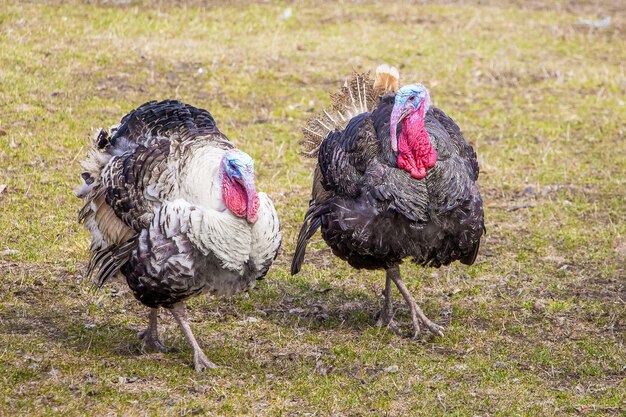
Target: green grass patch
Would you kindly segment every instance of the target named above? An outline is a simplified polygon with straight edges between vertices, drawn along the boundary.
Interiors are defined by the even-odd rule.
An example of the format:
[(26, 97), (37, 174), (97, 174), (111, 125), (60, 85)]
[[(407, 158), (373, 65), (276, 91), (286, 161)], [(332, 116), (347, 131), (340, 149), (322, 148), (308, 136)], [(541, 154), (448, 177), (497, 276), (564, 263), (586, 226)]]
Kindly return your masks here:
[[(501, 416), (622, 415), (626, 413), (625, 354), (626, 160), (626, 79), (624, 74), (626, 19), (619, 2), (458, 2), (454, 4), (342, 2), (338, 4), (229, 2), (145, 2), (6, 2), (0, 9), (0, 187), (0, 240), (0, 408), (5, 415), (392, 415)], [(148, 310), (135, 301), (124, 283), (113, 283), (97, 293), (82, 279), (88, 256), (88, 234), (75, 222), (80, 203), (72, 191), (79, 182), (79, 164), (93, 129), (116, 124), (121, 116), (149, 99), (175, 98), (212, 111), (222, 131), (257, 161), (258, 187), (272, 196), (283, 224), (284, 249), (266, 278), (253, 292), (224, 301), (198, 297), (188, 303), (192, 326), (207, 355), (222, 368), (198, 375), (190, 367), (191, 352), (172, 317), (162, 312), (159, 326), (165, 342), (179, 352), (142, 355), (136, 333), (146, 326)], [(329, 103), (329, 96), (352, 71), (372, 70), (383, 61), (400, 67), (403, 82), (423, 82), (430, 90), (433, 102), (456, 120), (478, 153), (488, 232), (475, 265), (426, 270), (407, 264), (402, 269), (407, 284), (429, 316), (446, 327), (444, 338), (425, 335), (416, 341), (374, 327), (384, 281), (382, 272), (356, 271), (332, 256), (318, 235), (311, 243), (302, 273), (292, 278), (287, 269), (308, 200), (313, 162), (299, 157), (300, 129), (306, 119)], [(611, 15), (609, 27), (593, 29), (576, 24), (579, 18)], [(396, 291), (396, 318), (408, 335), (409, 315)], [(294, 12), (288, 20), (279, 17), (288, 6)]]

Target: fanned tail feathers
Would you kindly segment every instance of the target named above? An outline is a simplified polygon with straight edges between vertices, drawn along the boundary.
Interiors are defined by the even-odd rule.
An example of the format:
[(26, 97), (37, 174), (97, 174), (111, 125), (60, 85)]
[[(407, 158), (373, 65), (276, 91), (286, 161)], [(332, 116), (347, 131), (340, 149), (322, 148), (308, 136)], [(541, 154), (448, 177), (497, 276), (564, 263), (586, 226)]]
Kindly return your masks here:
[(319, 114), (308, 120), (306, 125), (303, 129), (303, 139), (300, 143), (303, 148), (303, 154), (309, 157), (316, 157), (320, 145), (329, 133), (335, 130), (343, 130), (351, 119), (359, 114), (372, 111), (378, 103), (379, 97), (390, 92), (394, 92), (398, 89), (399, 81), (399, 73), (397, 69), (386, 64), (382, 64), (376, 70), (376, 77), (373, 81), (368, 73), (353, 73), (351, 77), (338, 92), (331, 94), (332, 108), (324, 110)]

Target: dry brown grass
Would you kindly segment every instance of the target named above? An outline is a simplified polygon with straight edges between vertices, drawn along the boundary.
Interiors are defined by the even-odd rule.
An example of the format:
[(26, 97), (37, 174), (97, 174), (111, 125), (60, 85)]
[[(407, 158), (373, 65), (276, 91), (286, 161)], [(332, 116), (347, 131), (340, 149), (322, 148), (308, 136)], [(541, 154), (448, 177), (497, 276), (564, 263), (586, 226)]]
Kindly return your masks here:
[[(502, 2), (396, 3), (344, 2), (336, 4), (231, 2), (60, 2), (6, 3), (0, 10), (0, 186), (0, 261), (0, 414), (13, 415), (482, 415), (625, 415), (626, 311), (626, 141), (625, 18), (619, 1)], [(89, 238), (75, 221), (80, 202), (71, 194), (79, 179), (78, 163), (92, 128), (110, 125), (143, 101), (173, 97), (211, 110), (223, 131), (257, 160), (259, 188), (272, 195), (284, 225), (284, 252), (266, 279), (254, 293), (229, 300), (195, 299), (189, 304), (195, 330), (209, 357), (224, 367), (198, 376), (189, 368), (189, 352), (175, 323), (163, 314), (163, 333), (168, 344), (181, 348), (180, 353), (140, 355), (136, 332), (145, 325), (146, 313), (121, 282), (94, 293), (82, 279)], [(479, 154), (488, 232), (475, 266), (429, 270), (404, 266), (411, 290), (430, 316), (447, 327), (446, 336), (413, 341), (373, 328), (374, 315), (381, 305), (382, 274), (354, 270), (332, 257), (320, 238), (313, 243), (302, 274), (290, 278), (287, 265), (307, 202), (312, 164), (298, 157), (299, 128), (305, 119), (328, 103), (328, 95), (354, 70), (372, 70), (381, 60), (400, 66), (404, 79), (428, 85), (435, 103), (457, 121)], [(578, 19), (607, 16), (613, 18), (608, 28), (592, 29), (577, 24)], [(287, 6), (294, 10), (291, 19), (278, 19)], [(398, 302), (401, 319), (409, 318)]]

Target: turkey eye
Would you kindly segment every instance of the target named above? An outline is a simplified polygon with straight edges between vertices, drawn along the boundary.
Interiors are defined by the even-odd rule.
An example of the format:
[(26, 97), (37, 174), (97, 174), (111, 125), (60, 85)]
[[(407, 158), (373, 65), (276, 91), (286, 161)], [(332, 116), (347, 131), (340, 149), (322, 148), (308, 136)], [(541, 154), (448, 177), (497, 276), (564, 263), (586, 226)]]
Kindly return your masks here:
[(410, 96), (409, 99), (409, 101), (411, 101), (415, 100), (416, 96)]

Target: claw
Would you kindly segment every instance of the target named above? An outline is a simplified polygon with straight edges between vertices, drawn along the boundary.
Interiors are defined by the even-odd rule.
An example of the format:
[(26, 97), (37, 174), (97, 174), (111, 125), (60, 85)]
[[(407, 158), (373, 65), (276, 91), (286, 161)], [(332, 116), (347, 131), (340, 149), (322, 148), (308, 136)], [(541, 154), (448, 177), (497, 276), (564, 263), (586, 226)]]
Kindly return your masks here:
[(398, 335), (400, 335), (401, 334), (400, 329), (397, 323), (392, 318), (388, 318), (384, 317), (383, 316), (382, 312), (376, 323), (376, 327), (388, 329)]
[(139, 333), (138, 337), (142, 340), (141, 352), (143, 353), (151, 351), (162, 352), (173, 352), (177, 349), (165, 346), (154, 332), (153, 333), (149, 327), (143, 331)]
[(173, 351), (174, 349), (166, 347), (161, 341), (158, 336), (157, 320), (158, 320), (158, 308), (151, 308), (149, 315), (149, 323), (147, 328), (139, 333), (138, 336), (142, 341), (141, 353), (144, 353), (148, 351), (169, 352)]
[(439, 336), (443, 336), (443, 327), (436, 324), (428, 318), (417, 304), (405, 285), (400, 276), (399, 268), (397, 266), (387, 270), (388, 279), (393, 280), (403, 297), (410, 310), (414, 331), (413, 339), (417, 339), (421, 331), (420, 326), (420, 322), (433, 333)]
[(383, 294), (385, 299), (384, 304), (382, 310), (378, 314), (378, 319), (375, 325), (380, 328), (385, 328), (394, 332), (395, 334), (400, 335), (399, 327), (393, 319), (394, 314), (393, 310), (391, 288), (391, 278), (387, 273), (385, 288)]
[(194, 351), (194, 357), (193, 362), (195, 371), (198, 372), (204, 371), (206, 369), (218, 369), (219, 366), (210, 361), (202, 351)]
[(171, 313), (178, 322), (188, 343), (193, 351), (193, 361), (194, 369), (198, 372), (208, 369), (216, 369), (219, 367), (208, 359), (200, 347), (196, 339), (186, 318), (185, 307), (183, 303), (179, 303), (169, 309)]

